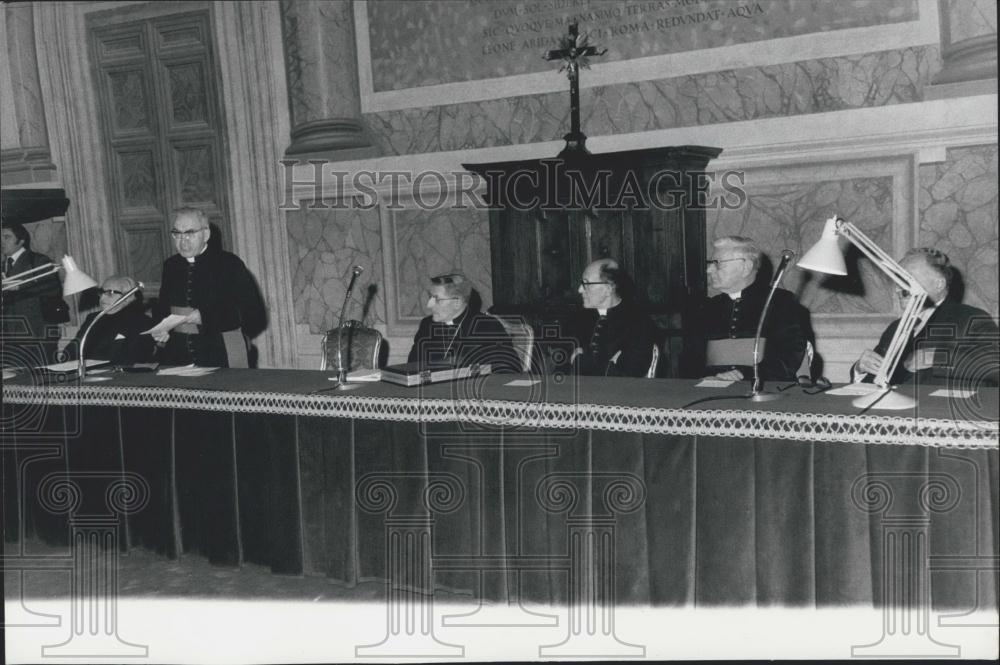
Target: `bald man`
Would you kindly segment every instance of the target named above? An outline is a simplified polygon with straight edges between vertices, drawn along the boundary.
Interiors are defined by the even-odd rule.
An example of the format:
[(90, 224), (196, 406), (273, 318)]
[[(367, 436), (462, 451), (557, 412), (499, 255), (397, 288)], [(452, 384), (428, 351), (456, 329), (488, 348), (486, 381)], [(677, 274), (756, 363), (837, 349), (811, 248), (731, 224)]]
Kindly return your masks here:
[[(64, 359), (69, 360), (78, 358), (80, 345), (86, 333), (87, 339), (83, 354), (86, 359), (108, 360), (119, 366), (150, 362), (154, 359), (155, 346), (150, 336), (140, 334), (154, 325), (150, 317), (144, 313), (141, 290), (118, 304), (122, 296), (135, 288), (136, 282), (128, 276), (113, 276), (106, 279), (101, 287), (100, 310), (89, 314), (72, 342), (64, 350)], [(106, 311), (105, 315), (94, 323), (100, 311)]]
[[(901, 259), (900, 263), (929, 294), (914, 330), (914, 336), (904, 349), (890, 383), (894, 385), (914, 383), (973, 386), (973, 384), (995, 386), (998, 382), (998, 327), (989, 314), (978, 308), (952, 301), (949, 297), (956, 274), (947, 255), (933, 248), (914, 248)], [(852, 369), (852, 377), (856, 380), (870, 382), (879, 370), (885, 353), (899, 324), (898, 319), (886, 328), (875, 348), (863, 351)], [(897, 291), (897, 295), (903, 301), (909, 295)]]
[(584, 310), (572, 323), (571, 333), (578, 343), (573, 365), (577, 374), (589, 376), (614, 376), (645, 377), (650, 367), (656, 335), (655, 327), (648, 315), (626, 300), (628, 277), (614, 259), (607, 258), (590, 263), (584, 271), (578, 289)]

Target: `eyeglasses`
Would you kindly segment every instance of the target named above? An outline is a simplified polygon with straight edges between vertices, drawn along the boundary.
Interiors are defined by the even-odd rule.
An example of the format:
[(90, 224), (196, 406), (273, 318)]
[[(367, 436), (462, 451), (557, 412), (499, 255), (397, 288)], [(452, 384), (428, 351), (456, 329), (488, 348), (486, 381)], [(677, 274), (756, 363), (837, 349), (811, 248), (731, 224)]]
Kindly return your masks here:
[(777, 388), (778, 393), (797, 386), (802, 388), (804, 394), (818, 394), (830, 389), (832, 386), (831, 382), (825, 377), (819, 377), (814, 381), (811, 377), (804, 375), (799, 375), (795, 382)]
[(450, 284), (463, 284), (466, 280), (464, 275), (460, 273), (449, 273), (436, 276), (430, 278), (430, 282), (435, 285)]
[(584, 288), (594, 285), (602, 285), (600, 284), (609, 285), (611, 282), (601, 281), (587, 281), (581, 280), (579, 283), (580, 286)]
[(111, 289), (104, 289), (100, 291), (102, 295), (113, 296), (122, 296), (125, 292), (117, 290)]
[(186, 239), (191, 240), (196, 234), (209, 229), (197, 229), (193, 230), (181, 231), (173, 228), (170, 232), (171, 237), (176, 240), (181, 239)]
[(724, 259), (721, 260), (717, 259), (706, 260), (706, 267), (714, 267), (718, 269), (722, 263), (730, 262), (735, 261), (743, 261), (748, 259), (742, 257), (738, 257), (740, 258)]
[(445, 301), (456, 300), (461, 300), (457, 297), (442, 297), (435, 295), (428, 295), (428, 300), (434, 300), (438, 304)]

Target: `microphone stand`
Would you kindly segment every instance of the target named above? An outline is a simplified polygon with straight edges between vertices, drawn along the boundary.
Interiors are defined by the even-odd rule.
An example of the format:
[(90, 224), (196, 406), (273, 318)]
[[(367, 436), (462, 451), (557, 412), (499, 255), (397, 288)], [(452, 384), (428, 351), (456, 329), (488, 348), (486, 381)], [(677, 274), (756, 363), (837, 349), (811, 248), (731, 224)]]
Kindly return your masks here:
[(81, 382), (86, 381), (86, 366), (84, 352), (86, 342), (90, 332), (93, 330), (99, 320), (120, 304), (124, 302), (143, 288), (142, 282), (140, 283), (122, 295), (109, 307), (99, 312), (85, 332), (81, 340), (78, 355), (78, 375)]
[(782, 252), (782, 258), (773, 280), (760, 317), (756, 331), (753, 350), (753, 382), (751, 391), (748, 397), (751, 401), (761, 402), (777, 400), (785, 395), (778, 393), (769, 393), (763, 390), (759, 372), (760, 356), (759, 348), (762, 332), (774, 293), (783, 276), (790, 261), (794, 256), (796, 252), (787, 249)]
[(342, 343), (344, 319), (348, 303), (357, 279), (363, 270), (362, 266), (354, 266), (351, 277), (340, 312), (338, 321), (337, 350), (337, 362), (338, 366), (337, 379), (337, 388), (347, 385), (347, 369), (344, 365), (343, 358), (343, 347)]

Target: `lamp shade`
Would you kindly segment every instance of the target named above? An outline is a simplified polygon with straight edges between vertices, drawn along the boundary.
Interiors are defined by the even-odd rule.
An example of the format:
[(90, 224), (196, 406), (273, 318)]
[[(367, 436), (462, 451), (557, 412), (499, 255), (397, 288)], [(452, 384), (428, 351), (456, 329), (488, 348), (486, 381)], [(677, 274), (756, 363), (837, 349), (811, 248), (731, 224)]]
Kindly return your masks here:
[(62, 259), (62, 265), (65, 272), (65, 276), (63, 282), (63, 295), (66, 296), (76, 294), (91, 288), (97, 287), (97, 283), (88, 275), (80, 270), (75, 261), (72, 257), (65, 255)]
[(835, 215), (826, 221), (820, 238), (801, 258), (796, 265), (800, 268), (827, 274), (845, 276), (847, 272), (845, 260), (839, 245), (837, 226), (837, 218)]

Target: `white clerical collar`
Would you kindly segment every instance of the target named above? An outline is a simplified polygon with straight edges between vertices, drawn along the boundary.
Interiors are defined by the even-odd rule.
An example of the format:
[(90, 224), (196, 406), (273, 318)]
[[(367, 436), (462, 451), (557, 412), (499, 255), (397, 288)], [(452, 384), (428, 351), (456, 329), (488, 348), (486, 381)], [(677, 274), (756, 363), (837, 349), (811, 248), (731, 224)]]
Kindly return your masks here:
[(607, 308), (598, 308), (597, 310), (600, 316), (607, 316), (608, 310)]
[(8, 257), (13, 261), (11, 262), (16, 262), (21, 255), (26, 251), (24, 247), (21, 247), (14, 253)]
[(733, 301), (738, 300), (741, 298), (742, 294), (742, 290), (732, 293), (727, 293), (727, 294)]
[[(195, 263), (197, 257), (185, 257), (188, 262), (192, 264)], [(207, 249), (207, 243), (206, 245), (197, 256), (202, 256), (200, 255), (204, 254)]]
[(468, 307), (466, 307), (455, 319), (449, 320), (443, 323), (449, 326), (457, 325), (457, 323), (464, 319), (465, 316), (468, 311)]

